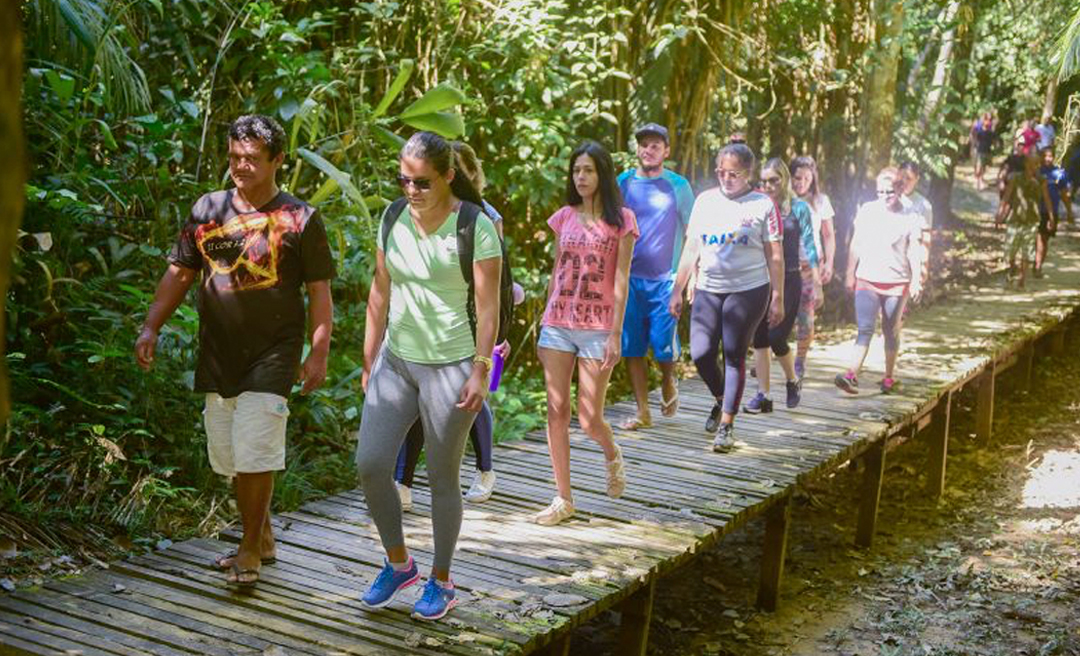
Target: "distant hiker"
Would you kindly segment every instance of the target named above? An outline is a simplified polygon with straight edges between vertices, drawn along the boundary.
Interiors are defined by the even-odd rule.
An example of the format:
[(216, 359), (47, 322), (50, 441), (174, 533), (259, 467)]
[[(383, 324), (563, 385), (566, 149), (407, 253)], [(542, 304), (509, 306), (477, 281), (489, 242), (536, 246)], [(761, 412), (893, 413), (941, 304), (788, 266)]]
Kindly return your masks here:
[[(687, 242), (680, 262), (669, 308), (674, 317), (680, 315), (683, 304), (683, 292), (694, 270), (698, 272), (691, 317), (691, 354), (699, 374), (716, 401), (704, 426), (713, 439), (713, 451), (726, 452), (735, 446), (733, 422), (740, 406), (746, 378), (745, 358), (756, 328), (768, 311), (768, 326), (777, 327), (784, 318), (784, 268), (781, 218), (774, 202), (767, 196), (753, 190), (750, 181), (756, 171), (756, 157), (745, 144), (730, 144), (721, 149), (716, 159), (716, 174), (720, 185), (699, 195), (695, 201), (687, 233)], [(723, 370), (718, 362), (722, 342)]]
[(682, 248), (686, 229), (695, 196), (687, 179), (663, 167), (671, 152), (667, 128), (650, 122), (636, 131), (638, 166), (619, 175), (618, 182), (626, 206), (634, 212), (641, 235), (636, 241), (630, 271), (628, 298), (622, 336), (622, 351), (637, 406), (637, 415), (625, 421), (620, 427), (630, 430), (652, 426), (648, 399), (649, 389), (647, 358), (650, 347), (661, 371), (661, 414), (667, 418), (675, 415), (679, 402), (678, 382), (675, 375), (675, 363), (681, 351), (677, 331), (678, 323), (668, 310), (674, 274)]
[(1046, 182), (1049, 199), (1049, 205), (1040, 205), (1040, 215), (1039, 230), (1033, 274), (1037, 278), (1042, 276), (1042, 267), (1048, 252), (1050, 238), (1056, 235), (1057, 225), (1061, 222), (1063, 210), (1067, 222), (1073, 222), (1073, 212), (1071, 194), (1071, 182), (1064, 169), (1055, 164), (1052, 149), (1048, 148), (1040, 153), (1041, 166), (1039, 170), (1040, 174)]
[(795, 372), (800, 379), (805, 375), (805, 362), (815, 333), (815, 316), (824, 304), (823, 286), (833, 279), (836, 249), (836, 243), (834, 221), (835, 213), (829, 197), (821, 191), (816, 162), (810, 155), (793, 158), (789, 167), (792, 178), (792, 190), (797, 198), (807, 203), (811, 213), (815, 246), (819, 261), (819, 271), (816, 277), (806, 263), (801, 266), (802, 284), (798, 314), (796, 320), (797, 334), (797, 347), (795, 361)]
[[(401, 502), (393, 478), (397, 457), (408, 430), (418, 419), (423, 422), (429, 486), (431, 490), (434, 555), (431, 573), (422, 595), (413, 608), (413, 617), (432, 621), (443, 617), (458, 601), (449, 573), (461, 525), (462, 511), (459, 471), (468, 433), (487, 395), (498, 323), (502, 249), (496, 228), (480, 208), (482, 201), (467, 177), (454, 169), (454, 153), (446, 139), (429, 132), (417, 132), (400, 150), (398, 181), (407, 203), (394, 202), (384, 213), (377, 243), (375, 274), (368, 299), (364, 347), (364, 402), (356, 454), (358, 473), (368, 507), (387, 555), (385, 566), (361, 599), (365, 606), (376, 609), (390, 604), (399, 591), (418, 582), (419, 570), (406, 548), (402, 527)], [(459, 258), (461, 238), (472, 241), (472, 285), (466, 279)], [(475, 314), (468, 311), (471, 288)]]
[[(1041, 207), (1051, 207), (1046, 180), (1039, 175), (1039, 159), (1034, 155), (1024, 157), (1022, 170), (1008, 173), (1002, 198), (995, 220), (995, 226), (1006, 225), (1005, 255), (1009, 266), (1008, 282), (1014, 281), (1019, 289), (1025, 288), (1028, 263), (1035, 260), (1040, 233)], [(1048, 218), (1047, 228), (1056, 228), (1056, 223)]]
[(1040, 151), (1051, 150), (1053, 149), (1056, 132), (1053, 124), (1053, 120), (1051, 116), (1047, 114), (1042, 117), (1042, 122), (1034, 127), (1038, 135), (1037, 149)]
[(909, 298), (917, 300), (922, 291), (926, 263), (921, 242), (927, 228), (925, 216), (911, 210), (901, 197), (902, 182), (900, 172), (893, 167), (882, 169), (876, 178), (877, 200), (861, 205), (855, 218), (846, 274), (846, 288), (853, 293), (858, 331), (849, 368), (835, 377), (836, 386), (851, 395), (859, 392), (857, 376), (861, 370), (873, 336), (879, 313), (885, 342), (885, 372), (878, 389), (883, 393), (891, 393), (900, 383), (895, 377), (895, 364), (898, 356), (904, 308)]
[(986, 169), (991, 160), (993, 147), (999, 137), (993, 117), (990, 112), (986, 112), (973, 124), (971, 132), (971, 140), (976, 188), (981, 191), (987, 186), (984, 178)]
[(569, 428), (574, 403), (571, 397), (571, 385), (575, 367), (578, 375), (578, 415), (582, 431), (602, 448), (605, 457), (606, 491), (611, 498), (619, 498), (625, 489), (626, 475), (622, 453), (604, 416), (605, 397), (610, 376), (621, 355), (622, 333), (628, 293), (630, 267), (638, 228), (633, 212), (624, 207), (610, 154), (597, 142), (585, 141), (571, 153), (566, 184), (566, 204), (547, 220), (556, 237), (554, 265), (538, 342), (538, 355), (544, 369), (547, 395), (547, 439), (558, 492), (548, 507), (533, 517), (541, 525), (555, 525), (571, 517), (575, 511), (571, 486)]
[[(137, 362), (147, 371), (152, 366), (159, 331), (198, 279), (199, 351), (193, 389), (205, 395), (204, 419), (210, 464), (214, 472), (233, 479), (244, 534), (237, 550), (218, 556), (214, 565), (229, 571), (227, 583), (249, 588), (258, 582), (261, 564), (275, 562), (276, 551), (269, 518), (275, 472), (285, 469), (285, 442), (289, 392), (298, 380), (303, 382), (302, 395), (317, 389), (325, 379), (332, 326), (330, 282), (336, 273), (322, 221), (315, 208), (278, 189), (274, 176), (284, 161), (285, 132), (273, 119), (258, 114), (238, 117), (229, 128), (229, 173), (235, 187), (206, 194), (196, 202), (168, 258), (169, 266), (161, 280), (135, 346)], [(308, 356), (302, 361), (306, 325), (311, 347)], [(304, 307), (304, 290), (309, 298), (307, 316)]]
[(933, 209), (930, 203), (917, 189), (920, 176), (920, 167), (914, 162), (909, 160), (904, 162), (900, 167), (900, 187), (903, 201), (908, 204), (909, 210), (920, 216), (924, 227), (922, 237), (918, 245), (923, 249), (923, 260), (925, 265), (922, 269), (922, 285), (925, 290), (929, 282), (930, 257), (932, 242), (932, 230), (934, 226), (934, 218)]

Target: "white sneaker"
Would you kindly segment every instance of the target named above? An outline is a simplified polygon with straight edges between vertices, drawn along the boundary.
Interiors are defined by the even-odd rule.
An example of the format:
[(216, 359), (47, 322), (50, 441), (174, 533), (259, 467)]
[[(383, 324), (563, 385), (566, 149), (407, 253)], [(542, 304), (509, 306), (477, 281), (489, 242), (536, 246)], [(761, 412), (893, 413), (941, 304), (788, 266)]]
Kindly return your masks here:
[(566, 500), (559, 496), (555, 496), (550, 504), (547, 508), (533, 516), (533, 521), (538, 524), (549, 526), (556, 525), (569, 518), (574, 514), (574, 506), (572, 502)]
[(496, 481), (496, 473), (493, 470), (489, 471), (478, 471), (475, 476), (469, 490), (465, 495), (465, 501), (472, 503), (482, 503), (486, 501), (491, 497)]
[(413, 509), (412, 493), (411, 488), (395, 481), (403, 512), (409, 512)]
[(626, 476), (624, 463), (621, 448), (616, 444), (614, 444), (615, 456), (612, 460), (606, 462), (607, 476), (607, 494), (613, 498), (619, 498), (623, 493), (626, 483)]

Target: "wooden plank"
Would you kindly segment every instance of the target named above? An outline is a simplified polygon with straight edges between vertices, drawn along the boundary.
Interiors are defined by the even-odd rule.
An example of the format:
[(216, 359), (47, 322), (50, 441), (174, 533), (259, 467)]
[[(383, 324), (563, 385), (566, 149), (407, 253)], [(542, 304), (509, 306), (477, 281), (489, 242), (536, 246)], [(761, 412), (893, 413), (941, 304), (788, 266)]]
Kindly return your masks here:
[(649, 630), (651, 622), (656, 583), (656, 578), (652, 577), (642, 586), (619, 605), (620, 616), (620, 625), (618, 637), (618, 647), (616, 653), (628, 656), (645, 656), (647, 651)]
[[(162, 585), (168, 585), (187, 592), (207, 596), (216, 601), (236, 604), (244, 609), (252, 622), (258, 622), (266, 614), (286, 617), (295, 622), (347, 635), (364, 647), (362, 653), (383, 656), (404, 653), (454, 653), (467, 656), (470, 650), (441, 642), (439, 648), (409, 647), (405, 643), (406, 634), (388, 622), (395, 617), (408, 617), (397, 609), (362, 612), (343, 603), (321, 603), (313, 596), (309, 602), (295, 595), (288, 595), (263, 585), (246, 595), (221, 593), (216, 579), (204, 573), (171, 565), (157, 557), (146, 557), (145, 562), (126, 562), (112, 565), (118, 572)], [(461, 615), (467, 618), (468, 610)]]
[(19, 624), (10, 623), (0, 620), (0, 654), (7, 656), (65, 656), (75, 654), (90, 656), (115, 656), (114, 653), (107, 652), (76, 642), (72, 642), (60, 637), (40, 633)]
[(114, 609), (99, 603), (93, 598), (71, 596), (46, 589), (39, 589), (34, 594), (16, 593), (4, 602), (4, 609), (35, 618), (88, 636), (87, 645), (117, 644), (130, 647), (141, 653), (160, 653), (167, 656), (192, 653), (206, 654), (212, 656), (231, 656), (234, 648), (242, 648), (243, 644), (225, 640), (211, 640), (204, 636), (124, 610)]
[(948, 392), (934, 411), (934, 420), (929, 431), (929, 442), (927, 492), (933, 498), (940, 498), (944, 492), (950, 423), (952, 392)]
[[(81, 649), (91, 648), (111, 655), (128, 656), (137, 656), (152, 653), (156, 656), (187, 656), (190, 652), (176, 650), (166, 645), (116, 631), (111, 628), (84, 622), (70, 616), (28, 603), (18, 601), (10, 608), (0, 608), (0, 622), (19, 626), (26, 630), (31, 630), (48, 637), (40, 644), (52, 644), (51, 640), (58, 638), (63, 640), (65, 644), (75, 644), (82, 645)], [(28, 636), (29, 641), (36, 640)]]
[(863, 455), (864, 473), (860, 494), (858, 520), (855, 541), (856, 546), (867, 549), (871, 547), (874, 538), (886, 458), (886, 442), (882, 440), (871, 446)]
[(783, 501), (771, 507), (766, 514), (766, 523), (762, 559), (760, 569), (760, 579), (756, 603), (759, 608), (768, 612), (775, 611), (778, 605), (780, 587), (783, 575), (791, 510), (791, 494), (784, 496)]
[(976, 438), (978, 443), (983, 446), (988, 445), (992, 438), (992, 427), (993, 423), (996, 371), (996, 364), (992, 361), (980, 377), (977, 390), (976, 413)]

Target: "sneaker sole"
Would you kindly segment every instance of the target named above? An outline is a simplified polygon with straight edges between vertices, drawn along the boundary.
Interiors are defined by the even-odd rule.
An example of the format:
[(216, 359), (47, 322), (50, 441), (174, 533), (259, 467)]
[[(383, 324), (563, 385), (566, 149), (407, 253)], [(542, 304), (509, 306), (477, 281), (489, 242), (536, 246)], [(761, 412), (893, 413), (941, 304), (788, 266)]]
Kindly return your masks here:
[(413, 577), (401, 585), (384, 601), (378, 604), (371, 604), (362, 599), (361, 602), (366, 608), (373, 609), (378, 609), (383, 608), (393, 602), (396, 597), (401, 591), (418, 583), (421, 577), (419, 571)]
[(711, 450), (715, 453), (727, 453), (732, 451), (735, 447), (734, 445), (724, 446), (713, 445)]
[(465, 495), (464, 500), (469, 503), (478, 504), (483, 503), (487, 501), (492, 497), (493, 491), (479, 496), (473, 496)]
[(459, 602), (456, 597), (450, 601), (442, 612), (436, 615), (427, 616), (415, 611), (410, 615), (415, 619), (426, 621), (436, 621), (446, 616)]

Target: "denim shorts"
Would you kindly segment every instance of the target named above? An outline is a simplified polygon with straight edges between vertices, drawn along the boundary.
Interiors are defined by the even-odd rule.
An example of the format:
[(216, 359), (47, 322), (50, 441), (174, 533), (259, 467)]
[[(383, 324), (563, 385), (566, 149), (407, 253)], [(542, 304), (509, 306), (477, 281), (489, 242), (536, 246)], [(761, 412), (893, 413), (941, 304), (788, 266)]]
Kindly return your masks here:
[(572, 329), (543, 325), (538, 340), (538, 347), (573, 353), (582, 358), (602, 360), (604, 356), (606, 344), (611, 331)]

